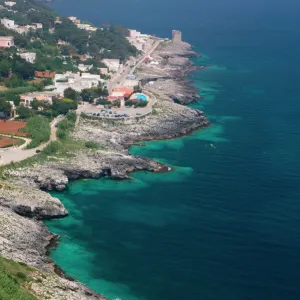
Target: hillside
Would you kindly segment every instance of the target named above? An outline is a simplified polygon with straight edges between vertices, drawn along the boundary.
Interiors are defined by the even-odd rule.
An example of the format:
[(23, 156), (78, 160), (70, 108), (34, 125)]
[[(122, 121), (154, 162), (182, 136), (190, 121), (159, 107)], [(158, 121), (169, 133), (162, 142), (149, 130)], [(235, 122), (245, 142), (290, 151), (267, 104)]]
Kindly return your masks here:
[[(98, 29), (94, 31), (90, 31), (78, 28), (69, 18), (61, 17), (42, 3), (31, 0), (26, 1), (16, 0), (16, 5), (9, 7), (5, 4), (5, 0), (0, 0), (1, 7), (0, 14), (1, 19), (6, 18), (14, 22), (16, 29), (12, 29), (8, 26), (0, 25), (0, 36), (13, 36), (16, 48), (20, 51), (31, 51), (37, 54), (36, 62), (31, 66), (35, 69), (40, 70), (67, 71), (67, 70), (74, 71), (77, 62), (72, 59), (77, 55), (88, 55), (96, 66), (102, 66), (101, 59), (106, 58), (116, 58), (122, 61), (132, 55), (136, 54), (137, 50), (129, 43), (125, 37), (126, 29), (121, 26), (117, 26), (109, 28)], [(7, 53), (15, 52), (18, 50), (12, 48), (1, 50)], [(35, 24), (41, 24), (39, 28), (34, 29)], [(32, 27), (27, 32), (25, 27)]]

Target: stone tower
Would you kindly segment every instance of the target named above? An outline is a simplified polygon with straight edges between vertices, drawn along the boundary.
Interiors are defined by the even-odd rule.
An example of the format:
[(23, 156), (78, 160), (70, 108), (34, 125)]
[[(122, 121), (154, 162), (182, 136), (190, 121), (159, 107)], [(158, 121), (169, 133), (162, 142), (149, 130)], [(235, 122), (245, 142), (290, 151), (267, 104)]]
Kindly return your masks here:
[(178, 43), (182, 42), (182, 35), (181, 31), (177, 30), (173, 30), (172, 33), (172, 42), (174, 43)]

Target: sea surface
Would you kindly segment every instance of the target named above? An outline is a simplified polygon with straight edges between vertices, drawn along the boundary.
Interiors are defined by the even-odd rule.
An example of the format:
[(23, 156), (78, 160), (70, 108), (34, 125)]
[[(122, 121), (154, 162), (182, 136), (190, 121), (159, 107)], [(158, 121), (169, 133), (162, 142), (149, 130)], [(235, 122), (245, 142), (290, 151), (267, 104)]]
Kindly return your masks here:
[(147, 142), (144, 147), (132, 147), (131, 153), (154, 158), (172, 165), (174, 170), (168, 174), (134, 173), (131, 181), (92, 180), (71, 182), (65, 192), (52, 194), (60, 198), (71, 214), (65, 219), (46, 222), (50, 229), (62, 236), (58, 248), (52, 251), (52, 259), (68, 273), (110, 299), (119, 298), (123, 300), (180, 300), (184, 299), (215, 300), (300, 300), (300, 256), (300, 136), (300, 34), (299, 1), (262, 0), (185, 0), (171, 1), (113, 0), (109, 1), (91, 0), (55, 0), (52, 5), (59, 12), (92, 21), (99, 26), (104, 23), (117, 23), (162, 37), (170, 36), (171, 29), (182, 29), (184, 39), (194, 45), (196, 50), (204, 55), (194, 62), (207, 67), (189, 76), (203, 98), (190, 106), (204, 110), (212, 123), (210, 127), (183, 138), (166, 141)]

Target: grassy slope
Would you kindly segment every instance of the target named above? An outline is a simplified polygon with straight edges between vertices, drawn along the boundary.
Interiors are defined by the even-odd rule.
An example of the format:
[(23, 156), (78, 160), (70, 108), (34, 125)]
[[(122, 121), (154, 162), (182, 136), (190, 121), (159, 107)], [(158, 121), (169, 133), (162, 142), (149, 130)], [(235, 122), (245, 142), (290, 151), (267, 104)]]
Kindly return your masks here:
[(11, 260), (3, 259), (5, 258), (0, 257), (0, 300), (33, 300), (37, 298), (30, 294), (23, 286), (25, 286), (26, 282), (30, 281), (29, 273), (33, 270), (24, 264), (15, 262)]

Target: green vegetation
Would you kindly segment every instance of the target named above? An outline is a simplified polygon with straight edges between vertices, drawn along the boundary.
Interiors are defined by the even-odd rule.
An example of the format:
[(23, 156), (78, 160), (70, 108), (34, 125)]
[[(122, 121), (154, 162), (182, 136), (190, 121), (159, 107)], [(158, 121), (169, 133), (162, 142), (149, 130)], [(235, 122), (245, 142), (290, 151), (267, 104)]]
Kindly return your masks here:
[(0, 299), (6, 300), (10, 299), (21, 300), (32, 300), (37, 299), (22, 287), (26, 282), (30, 280), (30, 272), (33, 270), (24, 264), (18, 263), (11, 260), (3, 259), (5, 258), (0, 257)]
[(70, 88), (65, 89), (64, 92), (64, 97), (75, 101), (76, 100), (78, 100), (78, 96), (79, 96), (78, 92), (77, 92), (73, 89), (69, 87)]
[[(5, 48), (7, 49), (1, 49), (0, 54), (0, 76), (3, 78), (8, 78), (10, 75), (15, 81), (19, 79), (27, 80), (30, 79), (34, 77), (34, 68), (32, 64), (26, 61), (16, 54), (16, 50), (8, 48), (10, 49)], [(1, 33), (1, 27), (0, 29), (0, 35)], [(17, 86), (13, 86), (11, 87), (15, 87)]]
[(67, 98), (62, 98), (64, 99), (54, 99), (53, 101), (52, 108), (53, 112), (57, 115), (60, 114), (64, 114), (68, 113), (69, 110), (76, 110), (78, 106), (77, 102)]
[(99, 148), (99, 144), (95, 142), (91, 141), (87, 141), (86, 143), (85, 141), (85, 147), (91, 149), (97, 149)]
[(52, 155), (58, 152), (60, 148), (60, 145), (61, 143), (57, 141), (52, 141), (44, 148), (43, 153), (47, 155)]
[(5, 117), (10, 113), (11, 108), (11, 104), (5, 100), (4, 99), (0, 99), (0, 112), (4, 114), (4, 118)]
[(34, 110), (33, 110), (29, 108), (24, 106), (20, 106), (17, 110), (17, 114), (19, 115), (19, 119), (27, 119), (35, 115)]
[(146, 107), (148, 103), (148, 101), (140, 101), (136, 102), (131, 100), (127, 100), (125, 103), (126, 106), (142, 107)]
[(7, 96), (11, 94), (15, 95), (17, 94), (21, 94), (36, 91), (37, 89), (37, 87), (33, 85), (29, 85), (25, 87), (20, 87), (12, 88), (8, 90), (6, 90), (0, 91), (0, 97)]
[(111, 105), (112, 104), (111, 101), (104, 99), (98, 99), (96, 102), (97, 105)]
[(41, 143), (46, 142), (50, 139), (51, 130), (49, 122), (45, 117), (41, 116), (34, 116), (30, 118), (29, 118), (25, 127), (24, 130), (30, 137), (32, 140), (27, 147), (29, 149), (33, 148), (38, 147)]
[(58, 126), (57, 137), (60, 139), (66, 139), (74, 128), (75, 127), (76, 119), (76, 112), (72, 111), (74, 112), (69, 112), (63, 120), (59, 122)]

